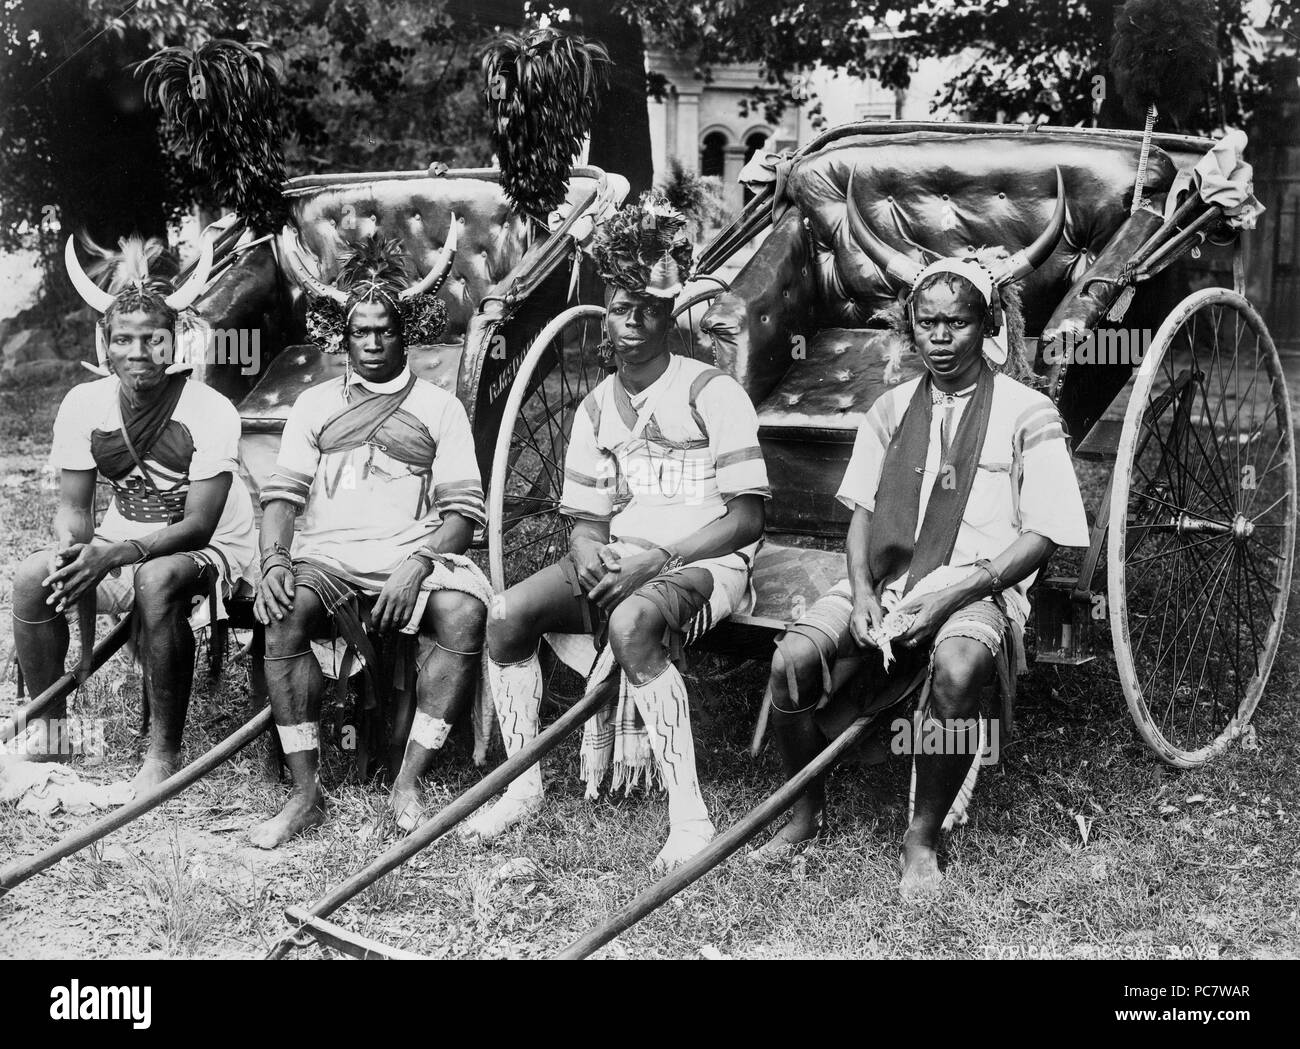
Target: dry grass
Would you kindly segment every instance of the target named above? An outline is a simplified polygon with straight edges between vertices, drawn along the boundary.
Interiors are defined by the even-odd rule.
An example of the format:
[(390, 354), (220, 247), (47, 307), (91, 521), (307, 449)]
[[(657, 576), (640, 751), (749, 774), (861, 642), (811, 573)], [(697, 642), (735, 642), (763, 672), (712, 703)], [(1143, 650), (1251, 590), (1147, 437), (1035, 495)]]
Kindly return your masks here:
[[(981, 777), (971, 823), (948, 840), (946, 895), (940, 905), (905, 906), (894, 890), (907, 770), (901, 757), (872, 768), (846, 764), (831, 777), (833, 832), (788, 869), (750, 870), (737, 856), (604, 949), (602, 957), (685, 957), (708, 947), (740, 957), (1052, 957), (1293, 956), (1300, 952), (1300, 856), (1296, 800), (1300, 795), (1300, 642), (1295, 614), (1254, 724), (1258, 749), (1236, 747), (1207, 769), (1181, 773), (1156, 763), (1134, 733), (1109, 659), (1068, 671), (1039, 666), (1021, 683), (1018, 733)], [(283, 907), (308, 901), (346, 878), (386, 846), (381, 787), (356, 783), (346, 756), (330, 751), (325, 774), (333, 808), (327, 824), (287, 849), (265, 854), (242, 843), (243, 830), (278, 807), (284, 788), (267, 777), (259, 743), (168, 804), (0, 899), (0, 955), (18, 957), (248, 957), (263, 954), (284, 930)], [(646, 868), (667, 830), (662, 798), (582, 800), (575, 738), (547, 760), (548, 804), (536, 823), (485, 849), (447, 837), (340, 910), (334, 920), (368, 936), (436, 957), (540, 957), (556, 951), (651, 882)], [(746, 751), (765, 670), (752, 664), (733, 669), (697, 730), (704, 793), (720, 827), (732, 823), (778, 784), (780, 768), (770, 748), (754, 763)], [(45, 536), (52, 498), (39, 487), (37, 468), (58, 396), (0, 395), (0, 431), (7, 449), (0, 475), (0, 607), (7, 607), (12, 568)], [(108, 719), (108, 760), (80, 772), (101, 781), (128, 774), (138, 760), (138, 678), (117, 658), (75, 700), (74, 711)], [(186, 737), (191, 757), (203, 752), (249, 717), (246, 669), (233, 663), (216, 693), (197, 686)], [(86, 818), (43, 818), (0, 811), (0, 856), (31, 855)], [(455, 737), (429, 791), (432, 804), (443, 804), (478, 780), (464, 741)], [(496, 876), (505, 863), (521, 856), (535, 861), (538, 871), (521, 879)], [(0, 684), (0, 711), (13, 706), (13, 684)]]

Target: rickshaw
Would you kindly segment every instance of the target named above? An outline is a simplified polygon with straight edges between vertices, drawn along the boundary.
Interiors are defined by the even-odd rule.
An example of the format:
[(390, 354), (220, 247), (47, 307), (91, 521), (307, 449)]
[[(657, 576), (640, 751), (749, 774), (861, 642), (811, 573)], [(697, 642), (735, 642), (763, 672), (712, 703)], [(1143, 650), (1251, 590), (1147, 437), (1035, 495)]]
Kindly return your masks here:
[[(1132, 207), (1143, 144), (1139, 132), (1038, 126), (869, 122), (836, 127), (773, 166), (773, 180), (703, 254), (696, 276), (707, 276), (749, 239), (770, 226), (767, 237), (734, 277), (683, 302), (682, 351), (707, 357), (736, 378), (755, 401), (773, 491), (766, 542), (755, 564), (756, 607), (708, 635), (707, 645), (757, 655), (845, 570), (842, 553), (848, 515), (833, 499), (865, 412), (884, 388), (884, 332), (871, 319), (895, 291), (848, 230), (846, 193), (890, 248), (922, 259), (989, 244), (1024, 251), (1046, 223), (1061, 185), (1069, 208), (1057, 248), (1025, 279), (1024, 308), (1036, 379), (1061, 411), (1077, 465), (1105, 476), (1101, 498), (1090, 508), (1091, 544), (1078, 560), (1059, 556), (1038, 575), (1030, 633), (1037, 661), (1073, 667), (1097, 658), (1106, 625), (1126, 703), (1144, 742), (1160, 760), (1182, 769), (1202, 766), (1246, 733), (1280, 645), (1291, 581), (1296, 527), (1296, 474), (1292, 412), (1277, 347), (1247, 297), (1238, 235), (1220, 206), (1203, 200), (1192, 171), (1215, 142), (1191, 136), (1154, 135), (1140, 190), (1148, 205)], [(563, 552), (568, 526), (555, 512), (562, 481), (544, 466), (562, 462), (567, 422), (582, 392), (600, 377), (589, 360), (585, 327), (600, 311), (586, 306), (557, 317), (521, 367), (498, 437), (488, 503), (493, 538), (530, 528), (539, 536), (531, 558), (520, 557), (520, 539), (494, 546), (493, 583), (506, 586)], [(862, 716), (802, 771), (688, 863), (658, 881), (559, 953), (562, 958), (586, 957), (738, 850), (865, 732), (875, 719)], [(1230, 287), (1206, 286), (1181, 297), (1170, 266), (1207, 245), (1234, 245)], [(510, 464), (524, 461), (531, 476), (526, 504)], [(806, 537), (834, 540), (832, 550), (809, 548)], [(1012, 730), (1015, 712), (1003, 704), (1002, 732)]]
[[(894, 292), (846, 228), (846, 192), (895, 250), (947, 254), (988, 243), (1023, 251), (1044, 227), (1062, 189), (1068, 207), (1064, 235), (1026, 280), (1024, 308), (1037, 381), (1059, 407), (1078, 464), (1109, 473), (1092, 513), (1091, 544), (1079, 560), (1045, 567), (1034, 594), (1036, 661), (1071, 666), (1097, 658), (1098, 627), (1108, 624), (1125, 698), (1144, 741), (1163, 762), (1193, 768), (1218, 754), (1246, 730), (1278, 649), (1289, 590), (1295, 534), (1296, 484), (1291, 411), (1277, 349), (1241, 288), (1205, 287), (1179, 300), (1169, 266), (1204, 244), (1234, 241), (1221, 208), (1180, 187), (1213, 142), (1189, 136), (1155, 135), (1141, 192), (1149, 207), (1131, 208), (1142, 135), (1121, 131), (949, 123), (861, 122), (834, 128), (773, 166), (772, 179), (703, 251), (677, 310), (678, 352), (709, 360), (737, 379), (755, 402), (772, 489), (766, 541), (755, 564), (756, 606), (705, 635), (707, 648), (737, 657), (765, 658), (778, 634), (845, 572), (842, 549), (849, 516), (833, 499), (864, 413), (885, 388), (884, 332), (872, 319)], [(491, 582), (499, 591), (564, 555), (570, 525), (558, 512), (567, 439), (575, 410), (605, 374), (596, 353), (603, 307), (581, 302), (557, 314), (538, 333), (515, 370), (487, 472)], [(268, 954), (276, 959), (313, 939), (360, 958), (406, 956), (330, 922), (328, 915), (444, 834), (579, 726), (593, 708), (591, 695), (580, 698), (532, 743), (400, 842), (310, 905), (285, 909), (293, 928)], [(860, 738), (881, 713), (858, 718), (809, 765), (687, 863), (655, 883), (559, 953), (564, 959), (588, 956), (740, 848)], [(1117, 334), (1137, 331), (1141, 354), (1076, 354), (1078, 345), (1124, 346)], [(723, 266), (766, 231), (767, 235), (729, 281)], [(1004, 706), (1002, 732), (1011, 730), (1014, 712)]]

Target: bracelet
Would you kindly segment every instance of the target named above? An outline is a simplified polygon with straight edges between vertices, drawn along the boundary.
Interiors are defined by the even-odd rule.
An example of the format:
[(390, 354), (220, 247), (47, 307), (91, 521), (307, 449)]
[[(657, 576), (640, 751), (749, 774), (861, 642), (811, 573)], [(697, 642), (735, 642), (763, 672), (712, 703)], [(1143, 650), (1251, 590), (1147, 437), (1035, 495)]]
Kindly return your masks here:
[(988, 558), (976, 560), (975, 567), (983, 570), (989, 575), (993, 585), (992, 595), (1002, 592), (1005, 588), (1002, 579)]
[(434, 566), (433, 556), (421, 550), (408, 555), (408, 560), (417, 560), (424, 566), (426, 573), (432, 573)]
[(148, 560), (150, 555), (148, 550), (144, 547), (142, 543), (134, 539), (128, 539), (124, 541), (133, 546), (139, 555), (138, 559), (130, 564), (135, 565), (143, 563)]
[(293, 573), (293, 568), (292, 560), (285, 554), (278, 551), (274, 551), (263, 558), (261, 564), (261, 573), (264, 577), (272, 568), (279, 567)]
[(686, 563), (680, 555), (674, 552), (664, 545), (659, 545), (654, 548), (662, 551), (667, 555), (667, 559), (661, 567), (660, 574), (664, 574), (680, 568)]

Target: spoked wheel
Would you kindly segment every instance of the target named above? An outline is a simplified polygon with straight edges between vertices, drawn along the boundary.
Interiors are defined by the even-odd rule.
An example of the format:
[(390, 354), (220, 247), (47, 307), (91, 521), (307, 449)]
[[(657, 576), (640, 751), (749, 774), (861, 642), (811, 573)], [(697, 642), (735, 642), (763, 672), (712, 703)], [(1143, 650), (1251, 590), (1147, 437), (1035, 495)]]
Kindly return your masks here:
[(1291, 411), (1278, 353), (1259, 315), (1242, 296), (1224, 288), (1200, 290), (1180, 303), (1158, 330), (1138, 372), (1121, 433), (1110, 504), (1108, 587), (1115, 658), (1126, 700), (1143, 738), (1163, 761), (1181, 767), (1197, 767), (1216, 755), (1241, 734), (1260, 699), (1281, 638), (1293, 564), (1296, 522), (1296, 478)]
[(714, 286), (693, 294), (681, 302), (674, 311), (675, 338), (671, 344), (674, 353), (712, 363), (713, 357), (712, 351), (701, 338), (700, 322), (715, 298), (724, 289), (720, 286)]
[(500, 591), (559, 560), (567, 552), (570, 525), (558, 512), (563, 489), (565, 456), (575, 411), (605, 375), (596, 351), (601, 335), (602, 307), (589, 305), (572, 307), (556, 317), (540, 333), (524, 357), (509, 393), (497, 438), (489, 487), (488, 523), (490, 575), (494, 588)]

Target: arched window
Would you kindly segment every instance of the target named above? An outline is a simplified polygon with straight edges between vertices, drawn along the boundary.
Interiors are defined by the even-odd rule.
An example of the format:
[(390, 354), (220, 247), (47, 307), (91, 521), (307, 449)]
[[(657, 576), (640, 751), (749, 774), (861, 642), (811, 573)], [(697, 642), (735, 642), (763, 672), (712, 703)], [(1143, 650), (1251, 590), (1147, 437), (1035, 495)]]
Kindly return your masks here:
[(748, 163), (755, 153), (764, 147), (769, 136), (764, 132), (758, 131), (750, 134), (745, 141), (745, 163)]
[(701, 175), (722, 177), (724, 173), (724, 153), (727, 142), (727, 136), (721, 131), (712, 131), (704, 136), (701, 149), (699, 170)]

